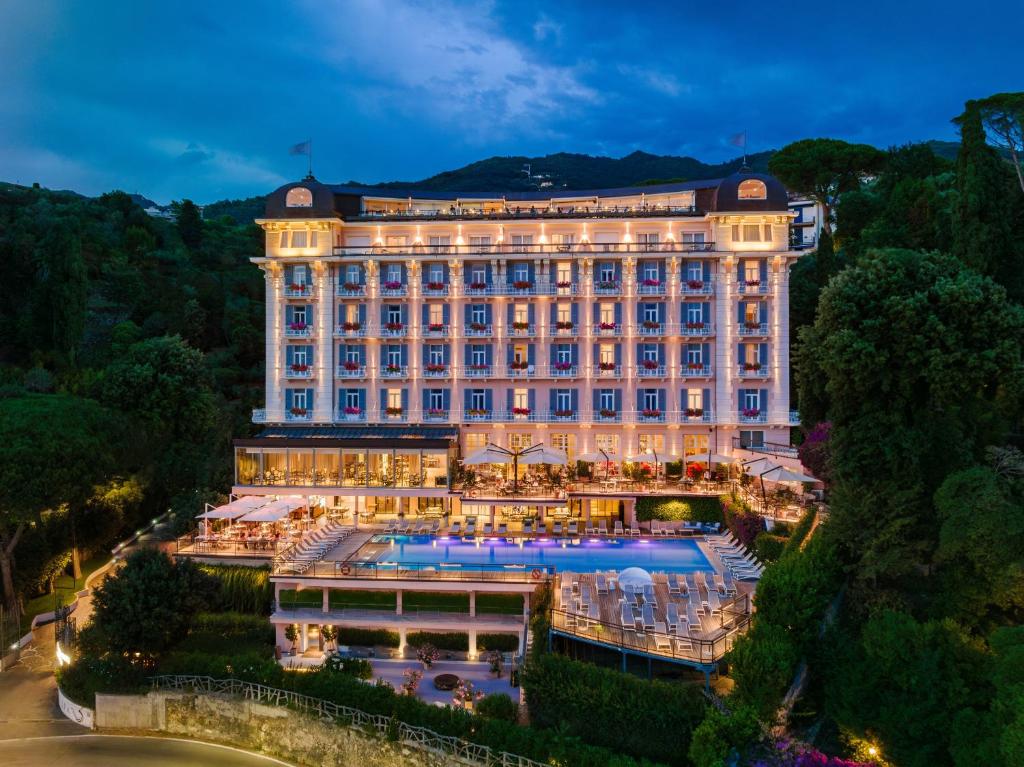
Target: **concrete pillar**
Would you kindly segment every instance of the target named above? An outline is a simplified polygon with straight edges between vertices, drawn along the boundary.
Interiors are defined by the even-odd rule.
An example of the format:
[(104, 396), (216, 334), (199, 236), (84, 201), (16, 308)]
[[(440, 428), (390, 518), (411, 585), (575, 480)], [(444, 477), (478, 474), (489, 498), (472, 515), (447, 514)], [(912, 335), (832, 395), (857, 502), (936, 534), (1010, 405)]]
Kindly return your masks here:
[(322, 612), (326, 615), (329, 611), (329, 595), (330, 589), (326, 587), (322, 589)]
[(396, 615), (403, 615), (403, 593), (401, 589), (396, 592)]
[(477, 648), (477, 631), (474, 629), (470, 629), (468, 633), (469, 638), (468, 649), (468, 657), (470, 660), (474, 660), (478, 657)]
[(280, 611), (281, 607), (280, 602), (280, 596), (282, 588), (282, 584), (279, 582), (274, 582), (274, 604), (275, 608), (274, 611), (276, 612)]
[(476, 591), (469, 591), (469, 614), (472, 618), (476, 616)]
[(308, 636), (309, 624), (304, 623), (300, 625), (300, 632), (299, 647), (300, 653), (305, 653), (308, 648)]
[(524, 621), (528, 621), (530, 616), (530, 592), (523, 593), (523, 611)]
[(517, 635), (517, 653), (520, 657), (524, 655), (526, 649), (524, 643), (524, 632), (519, 632)]
[(399, 637), (399, 642), (398, 653), (399, 657), (403, 657), (407, 646), (407, 627), (399, 627), (398, 631)]

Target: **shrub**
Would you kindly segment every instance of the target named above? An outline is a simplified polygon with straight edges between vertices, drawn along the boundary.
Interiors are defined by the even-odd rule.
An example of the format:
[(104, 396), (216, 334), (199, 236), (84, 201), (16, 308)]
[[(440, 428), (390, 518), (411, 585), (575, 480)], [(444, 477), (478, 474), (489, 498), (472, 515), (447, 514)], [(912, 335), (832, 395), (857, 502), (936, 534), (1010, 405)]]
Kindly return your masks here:
[(224, 654), (241, 653), (250, 651), (267, 655), (271, 653), (275, 640), (274, 628), (265, 617), (238, 613), (204, 613), (198, 615), (189, 634), (174, 649), (178, 651), (199, 651), (214, 654)]
[(694, 686), (643, 680), (615, 671), (576, 661), (554, 654), (546, 654), (531, 660), (525, 671), (523, 682), (532, 723), (538, 727), (553, 728), (576, 737), (586, 743), (609, 748), (639, 759), (643, 758), (672, 765), (685, 765), (691, 732), (704, 717), (706, 705), (699, 689)]
[(761, 532), (754, 541), (753, 550), (758, 559), (766, 563), (774, 562), (781, 557), (786, 545), (788, 539), (785, 537), (766, 532)]
[(800, 547), (810, 531), (817, 515), (817, 508), (812, 506), (805, 511), (801, 518), (794, 527), (785, 548), (785, 553), (799, 550)]
[(347, 658), (332, 654), (327, 657), (322, 665), (322, 669), (327, 672), (344, 674), (358, 679), (367, 680), (371, 679), (373, 675), (372, 665), (369, 661), (359, 658)]
[(733, 693), (738, 701), (751, 707), (763, 720), (772, 720), (792, 679), (799, 655), (798, 647), (783, 628), (760, 620), (751, 631), (738, 639), (729, 654), (730, 672), (736, 683), (736, 687)]
[(738, 764), (739, 755), (750, 744), (756, 741), (761, 733), (761, 726), (755, 711), (747, 706), (733, 706), (730, 713), (724, 713), (713, 706), (708, 708), (706, 717), (694, 731), (688, 754), (694, 767), (721, 767), (726, 764)]
[(265, 616), (270, 614), (273, 601), (273, 587), (269, 579), (269, 568), (232, 565), (199, 565), (203, 572), (216, 578), (219, 584), (219, 589), (215, 599), (215, 606), (220, 610), (238, 613), (247, 613)]
[(493, 693), (485, 696), (477, 705), (476, 709), (481, 716), (492, 719), (498, 719), (513, 722), (517, 720), (518, 706), (507, 693)]
[(636, 502), (636, 516), (638, 521), (649, 521), (653, 519), (664, 521), (694, 521), (708, 523), (723, 522), (722, 509), (719, 499), (709, 496), (647, 497), (639, 497)]
[(476, 613), (522, 614), (523, 608), (523, 598), (522, 594), (476, 593)]
[(403, 595), (403, 608), (414, 609), (424, 609), (445, 612), (469, 612), (469, 593), (448, 593), (407, 591)]
[(519, 640), (516, 635), (504, 633), (486, 633), (478, 635), (477, 646), (480, 651), (490, 650), (501, 652), (513, 652), (517, 650), (519, 645)]
[(301, 590), (291, 589), (281, 589), (279, 597), (281, 606), (286, 609), (293, 608), (307, 608), (311, 607), (319, 609), (322, 607), (322, 591), (318, 589), (305, 589)]
[(68, 698), (80, 705), (95, 708), (95, 696), (97, 692), (112, 693), (136, 693), (146, 686), (143, 670), (135, 666), (123, 657), (115, 656), (100, 658), (87, 655), (80, 658), (70, 665), (59, 669), (57, 673), (57, 681), (60, 688)]
[(720, 498), (722, 513), (725, 524), (728, 528), (744, 546), (750, 547), (756, 538), (765, 528), (764, 521), (757, 514), (750, 510), (742, 499), (735, 495), (725, 495)]
[(407, 637), (408, 644), (415, 648), (430, 644), (441, 650), (454, 651), (468, 651), (469, 643), (467, 633), (463, 632), (410, 632)]
[(367, 647), (380, 646), (395, 648), (399, 647), (399, 636), (397, 632), (381, 629), (369, 629), (346, 627), (339, 627), (337, 640), (340, 645), (351, 645)]

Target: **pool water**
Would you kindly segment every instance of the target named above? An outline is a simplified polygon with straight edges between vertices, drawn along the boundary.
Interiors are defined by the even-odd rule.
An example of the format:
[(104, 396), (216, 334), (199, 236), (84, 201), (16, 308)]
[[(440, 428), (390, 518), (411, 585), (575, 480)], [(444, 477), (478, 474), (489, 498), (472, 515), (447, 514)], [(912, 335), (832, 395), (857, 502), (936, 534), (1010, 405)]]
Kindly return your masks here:
[(521, 545), (501, 539), (479, 539), (472, 541), (438, 536), (376, 535), (370, 541), (378, 551), (373, 559), (380, 565), (388, 564), (437, 566), (502, 567), (518, 565), (528, 567), (554, 566), (558, 571), (591, 572), (602, 570), (620, 570), (630, 567), (640, 567), (651, 571), (688, 572), (714, 569), (694, 540), (599, 539), (565, 540), (546, 539), (526, 540)]

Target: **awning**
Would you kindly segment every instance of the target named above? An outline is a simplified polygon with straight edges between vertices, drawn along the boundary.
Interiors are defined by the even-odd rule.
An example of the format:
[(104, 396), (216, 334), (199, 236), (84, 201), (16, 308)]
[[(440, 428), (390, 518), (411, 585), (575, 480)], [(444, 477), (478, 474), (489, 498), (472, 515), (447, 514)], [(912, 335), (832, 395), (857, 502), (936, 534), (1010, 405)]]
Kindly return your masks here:
[(788, 468), (783, 465), (762, 474), (762, 478), (768, 481), (781, 482), (788, 482), (811, 483), (819, 481), (816, 478)]
[(562, 450), (544, 446), (540, 446), (525, 450), (520, 454), (518, 462), (523, 465), (537, 465), (541, 464), (562, 465), (566, 465), (568, 462), (567, 454)]
[(268, 503), (268, 499), (263, 496), (246, 496), (224, 505), (209, 510), (197, 516), (198, 519), (235, 519), (244, 515), (260, 507), (264, 506)]
[(513, 454), (509, 451), (498, 449), (492, 446), (487, 446), (472, 453), (465, 457), (462, 462), (465, 465), (507, 464), (513, 463)]
[(275, 522), (285, 518), (292, 512), (306, 505), (306, 500), (299, 497), (287, 497), (273, 502), (247, 514), (238, 521), (245, 522)]

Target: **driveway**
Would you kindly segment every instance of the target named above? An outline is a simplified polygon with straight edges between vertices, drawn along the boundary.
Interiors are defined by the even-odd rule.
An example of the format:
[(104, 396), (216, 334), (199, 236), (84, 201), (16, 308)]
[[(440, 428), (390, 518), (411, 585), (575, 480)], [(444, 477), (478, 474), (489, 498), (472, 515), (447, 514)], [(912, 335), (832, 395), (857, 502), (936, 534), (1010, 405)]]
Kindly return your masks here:
[(7, 767), (36, 767), (43, 764), (58, 764), (70, 767), (110, 767), (145, 765), (149, 767), (182, 767), (196, 765), (207, 767), (269, 767), (273, 765), (289, 765), (286, 762), (228, 747), (169, 738), (94, 735), (87, 734), (61, 737), (23, 738), (0, 741), (0, 763)]

